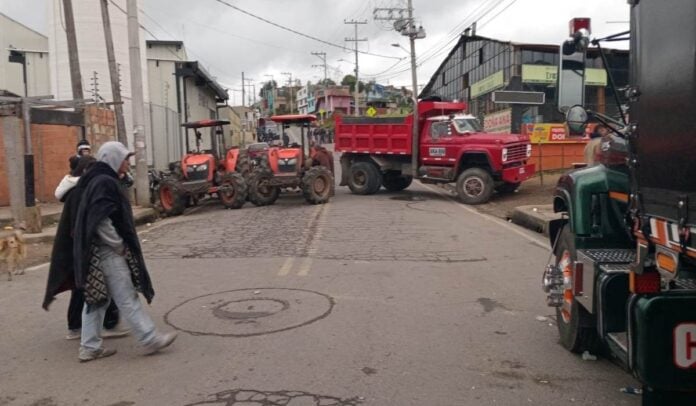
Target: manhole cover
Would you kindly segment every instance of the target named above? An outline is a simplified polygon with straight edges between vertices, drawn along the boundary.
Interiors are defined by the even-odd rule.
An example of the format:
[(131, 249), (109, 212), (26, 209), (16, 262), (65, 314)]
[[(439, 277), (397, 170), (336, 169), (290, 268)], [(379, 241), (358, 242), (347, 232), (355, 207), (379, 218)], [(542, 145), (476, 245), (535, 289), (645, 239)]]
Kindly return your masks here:
[(195, 335), (209, 335), (235, 337), (247, 337), (274, 333), (288, 330), (310, 324), (327, 316), (332, 310), (334, 303), (332, 298), (324, 294), (308, 290), (272, 288), (256, 288), (233, 290), (204, 295), (190, 299), (176, 306), (165, 315), (165, 321), (174, 328)]
[(242, 405), (249, 406), (253, 405), (266, 406), (356, 406), (363, 402), (363, 398), (358, 397), (356, 398), (344, 399), (331, 396), (320, 395), (297, 391), (263, 391), (244, 389), (237, 389), (233, 390), (229, 390), (210, 395), (208, 400), (188, 404), (185, 406), (211, 405), (222, 406), (229, 406)]
[(427, 200), (423, 197), (418, 195), (396, 195), (398, 196), (393, 196), (389, 198), (392, 200), (402, 201), (417, 202), (423, 201)]

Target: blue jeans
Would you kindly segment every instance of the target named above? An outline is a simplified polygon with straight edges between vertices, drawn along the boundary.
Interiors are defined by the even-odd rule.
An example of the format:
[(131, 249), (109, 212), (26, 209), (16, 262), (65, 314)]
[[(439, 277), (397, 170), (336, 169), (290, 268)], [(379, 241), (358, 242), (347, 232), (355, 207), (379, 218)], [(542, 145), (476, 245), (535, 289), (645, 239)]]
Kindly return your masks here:
[[(125, 259), (110, 248), (101, 246), (99, 253), (108, 293), (119, 309), (121, 317), (127, 321), (136, 340), (143, 346), (150, 344), (156, 337), (157, 333), (155, 325), (149, 316), (144, 310), (132, 282), (130, 270)], [(87, 312), (88, 306), (86, 302), (83, 308), (82, 315), (81, 350), (94, 351), (102, 347), (101, 330), (108, 305), (108, 300), (105, 305)]]

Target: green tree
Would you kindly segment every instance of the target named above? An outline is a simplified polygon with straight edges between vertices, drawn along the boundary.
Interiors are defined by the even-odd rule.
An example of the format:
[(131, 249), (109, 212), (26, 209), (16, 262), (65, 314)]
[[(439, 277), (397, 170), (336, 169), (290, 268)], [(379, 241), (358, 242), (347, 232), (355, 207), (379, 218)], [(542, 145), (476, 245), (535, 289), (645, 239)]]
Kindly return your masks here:
[(274, 80), (270, 80), (272, 81), (265, 82), (260, 91), (259, 90), (259, 95), (261, 98), (265, 98), (267, 94), (267, 91), (274, 89), (272, 88), (277, 88), (277, 84)]
[[(345, 86), (349, 86), (351, 92), (355, 92), (355, 85), (356, 79), (354, 75), (348, 75), (344, 76), (343, 80), (341, 81), (341, 85)], [(358, 85), (359, 92), (363, 92), (365, 87), (364, 83), (361, 80)]]

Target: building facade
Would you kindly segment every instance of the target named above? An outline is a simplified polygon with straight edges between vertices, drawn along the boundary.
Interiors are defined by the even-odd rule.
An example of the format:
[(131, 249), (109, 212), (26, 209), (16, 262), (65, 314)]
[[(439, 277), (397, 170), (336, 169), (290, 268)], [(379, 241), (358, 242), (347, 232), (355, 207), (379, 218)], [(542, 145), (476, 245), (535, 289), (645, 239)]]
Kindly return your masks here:
[[(524, 124), (563, 122), (563, 117), (558, 111), (555, 104), (556, 92), (556, 80), (559, 58), (559, 45), (527, 44), (506, 42), (484, 37), (463, 35), (424, 87), (420, 97), (435, 95), (448, 99), (466, 101), (470, 112), (481, 120), (487, 130), (495, 132), (524, 132)], [(613, 92), (600, 56), (596, 50), (590, 49), (586, 63), (586, 104), (589, 109), (610, 115), (616, 115), (619, 108), (613, 98)], [(495, 90), (506, 90), (540, 92), (545, 94), (545, 103), (537, 105), (511, 104), (495, 104), (492, 97)], [(628, 50), (606, 50), (612, 76), (618, 89), (628, 84)]]
[[(43, 96), (51, 94), (49, 70), (48, 37), (31, 29), (0, 12), (0, 89), (21, 96)], [(10, 62), (10, 58), (14, 56), (17, 62)]]

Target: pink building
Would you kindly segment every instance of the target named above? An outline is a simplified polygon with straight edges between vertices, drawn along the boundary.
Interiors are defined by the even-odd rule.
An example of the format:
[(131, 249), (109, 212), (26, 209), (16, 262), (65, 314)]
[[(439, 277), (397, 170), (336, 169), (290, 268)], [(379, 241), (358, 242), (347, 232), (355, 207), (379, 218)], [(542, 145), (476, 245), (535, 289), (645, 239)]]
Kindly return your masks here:
[(315, 91), (316, 105), (316, 112), (323, 110), (330, 114), (337, 112), (344, 114), (352, 114), (353, 95), (350, 92), (347, 86), (330, 86), (325, 89), (321, 88)]

